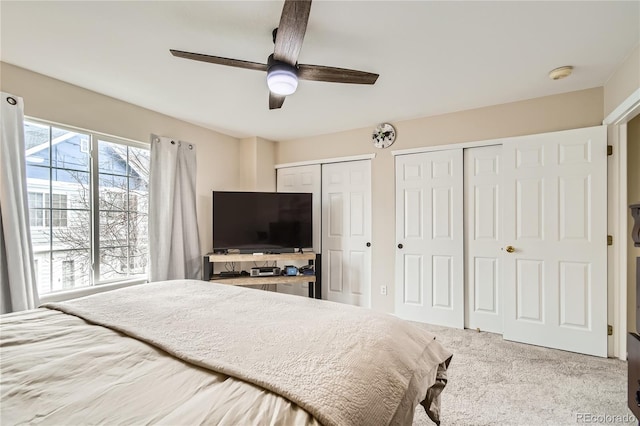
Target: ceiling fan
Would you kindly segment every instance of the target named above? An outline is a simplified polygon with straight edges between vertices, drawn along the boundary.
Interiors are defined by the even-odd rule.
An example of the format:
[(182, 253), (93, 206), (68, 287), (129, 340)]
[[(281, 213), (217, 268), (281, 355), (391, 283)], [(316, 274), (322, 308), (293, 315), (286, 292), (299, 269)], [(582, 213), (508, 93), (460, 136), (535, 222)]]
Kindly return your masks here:
[(230, 66), (267, 72), (267, 82), (269, 89), (269, 109), (277, 109), (281, 108), (287, 95), (293, 94), (297, 90), (298, 79), (329, 82), (360, 84), (374, 84), (378, 78), (378, 74), (348, 69), (316, 65), (297, 64), (297, 61), (305, 34), (311, 6), (311, 0), (285, 0), (278, 28), (273, 29), (274, 53), (269, 56), (266, 64), (170, 49), (171, 54), (177, 57)]

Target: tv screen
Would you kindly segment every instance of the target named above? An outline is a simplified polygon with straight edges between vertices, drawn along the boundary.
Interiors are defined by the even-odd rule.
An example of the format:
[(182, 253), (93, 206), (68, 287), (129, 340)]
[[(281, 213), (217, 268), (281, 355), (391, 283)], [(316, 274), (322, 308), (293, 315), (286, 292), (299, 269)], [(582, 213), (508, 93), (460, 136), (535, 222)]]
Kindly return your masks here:
[(297, 248), (312, 248), (312, 193), (231, 192), (225, 191), (213, 191), (213, 245), (214, 251), (223, 251), (231, 249), (236, 249), (243, 253), (260, 252), (268, 252), (273, 253), (290, 252)]

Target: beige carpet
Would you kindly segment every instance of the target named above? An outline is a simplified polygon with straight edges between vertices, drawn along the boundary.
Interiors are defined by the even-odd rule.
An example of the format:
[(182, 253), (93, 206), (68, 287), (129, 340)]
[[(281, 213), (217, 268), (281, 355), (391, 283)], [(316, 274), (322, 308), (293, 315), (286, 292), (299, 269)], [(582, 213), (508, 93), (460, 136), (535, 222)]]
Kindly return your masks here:
[[(627, 363), (616, 359), (606, 359), (506, 341), (502, 339), (502, 335), (420, 324), (435, 334), (441, 342), (454, 353), (449, 372), (449, 382), (442, 395), (442, 425), (565, 425), (588, 424), (638, 424), (627, 406)], [(433, 425), (420, 406), (416, 410), (413, 426)]]

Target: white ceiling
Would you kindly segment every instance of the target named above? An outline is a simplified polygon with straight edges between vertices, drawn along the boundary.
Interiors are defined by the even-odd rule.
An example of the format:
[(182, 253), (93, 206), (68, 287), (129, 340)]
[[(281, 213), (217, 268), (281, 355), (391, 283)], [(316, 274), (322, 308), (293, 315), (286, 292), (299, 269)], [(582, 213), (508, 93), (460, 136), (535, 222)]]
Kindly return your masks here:
[[(526, 2), (442, 1), (314, 1), (299, 63), (352, 68), (381, 74), (375, 86), (367, 86), (301, 81), (297, 93), (287, 98), (282, 109), (269, 111), (265, 73), (175, 58), (168, 53), (170, 48), (264, 63), (273, 49), (271, 32), (278, 24), (283, 1), (176, 1), (38, 2), (0, 1), (1, 35), (0, 60), (236, 137), (258, 136), (273, 140), (287, 140), (356, 128), (371, 127), (380, 122), (415, 118), (602, 86), (640, 40), (640, 1), (542, 1)], [(553, 82), (546, 76), (549, 70), (562, 65), (574, 65), (574, 74), (568, 79)]]

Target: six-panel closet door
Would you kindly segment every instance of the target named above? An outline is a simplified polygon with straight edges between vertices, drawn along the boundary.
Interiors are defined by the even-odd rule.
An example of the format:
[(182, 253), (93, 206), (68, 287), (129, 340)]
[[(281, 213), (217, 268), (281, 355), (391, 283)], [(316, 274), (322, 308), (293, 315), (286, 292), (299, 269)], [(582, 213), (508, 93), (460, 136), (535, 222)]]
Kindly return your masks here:
[(462, 328), (464, 324), (463, 204), (463, 149), (456, 149), (396, 156), (396, 257), (395, 314), (409, 320)]
[(502, 191), (501, 160), (502, 144), (464, 149), (464, 184), (465, 260), (465, 284), (466, 296), (465, 327), (489, 332), (502, 333), (503, 329), (502, 268), (502, 256), (503, 250), (502, 231)]
[(322, 246), (323, 250), (322, 269), (322, 290), (323, 298), (333, 301), (366, 307), (370, 307), (371, 301), (371, 160), (365, 160), (326, 164), (322, 165)]
[(505, 339), (600, 356), (607, 356), (607, 202), (606, 189), (607, 181), (606, 126), (588, 128), (520, 137), (505, 141), (503, 145), (504, 219), (504, 241), (506, 245), (503, 256), (504, 334)]

